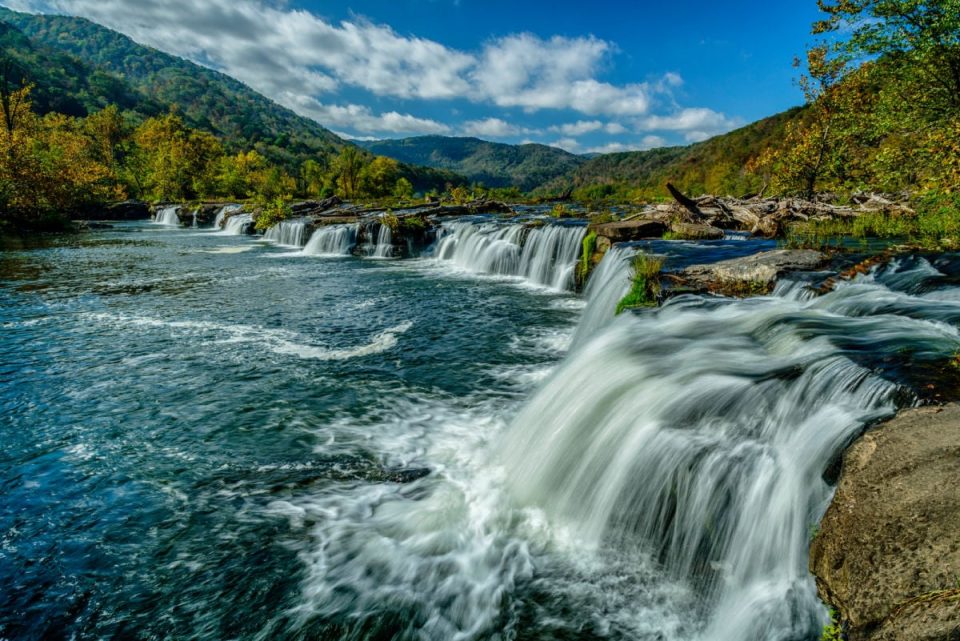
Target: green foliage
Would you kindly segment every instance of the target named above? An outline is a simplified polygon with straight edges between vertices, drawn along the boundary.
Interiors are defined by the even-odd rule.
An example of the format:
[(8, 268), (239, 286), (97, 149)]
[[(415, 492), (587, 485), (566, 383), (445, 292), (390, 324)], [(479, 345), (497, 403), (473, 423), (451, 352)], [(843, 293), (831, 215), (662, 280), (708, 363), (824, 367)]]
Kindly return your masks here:
[(578, 265), (578, 281), (585, 284), (593, 265), (593, 257), (596, 250), (597, 232), (590, 231), (584, 238), (582, 242), (582, 249), (580, 261)]
[(629, 309), (653, 306), (657, 304), (661, 290), (659, 275), (663, 265), (663, 259), (645, 254), (640, 252), (633, 260), (633, 274), (631, 282), (631, 288), (627, 295), (618, 303), (616, 310), (617, 315)]
[(842, 626), (838, 620), (838, 616), (836, 610), (830, 609), (830, 621), (823, 629), (820, 637), (820, 641), (842, 641), (843, 637), (842, 632)]
[(550, 212), (549, 212), (552, 217), (557, 218), (570, 218), (576, 216), (565, 204), (559, 203), (554, 205)]
[(257, 215), (255, 221), (255, 228), (259, 231), (264, 231), (277, 224), (289, 217), (291, 212), (290, 207), (282, 197), (278, 197), (264, 204)]
[(401, 176), (396, 182), (393, 189), (393, 196), (401, 201), (407, 201), (413, 198), (414, 191), (412, 183), (406, 178)]
[(392, 232), (396, 233), (400, 229), (401, 225), (399, 217), (392, 213), (388, 211), (380, 217), (381, 224), (382, 224), (390, 228)]

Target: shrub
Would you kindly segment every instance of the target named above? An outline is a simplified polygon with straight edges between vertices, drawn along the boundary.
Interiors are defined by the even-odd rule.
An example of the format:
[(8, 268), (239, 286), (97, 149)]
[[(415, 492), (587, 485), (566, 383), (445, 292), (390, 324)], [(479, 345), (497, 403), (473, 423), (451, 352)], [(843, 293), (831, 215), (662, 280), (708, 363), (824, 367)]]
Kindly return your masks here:
[(633, 273), (631, 289), (628, 293), (618, 304), (616, 311), (617, 316), (626, 310), (641, 307), (653, 306), (657, 304), (661, 290), (659, 275), (663, 265), (663, 259), (640, 253), (633, 259)]

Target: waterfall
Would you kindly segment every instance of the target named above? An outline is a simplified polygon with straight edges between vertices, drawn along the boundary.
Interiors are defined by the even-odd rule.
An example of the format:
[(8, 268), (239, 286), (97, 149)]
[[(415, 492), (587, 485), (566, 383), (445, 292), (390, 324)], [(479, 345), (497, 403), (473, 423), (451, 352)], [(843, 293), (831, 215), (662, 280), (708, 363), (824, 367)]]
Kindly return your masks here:
[(198, 210), (194, 209), (192, 213), (192, 222), (191, 227), (193, 228), (197, 228), (197, 220)]
[(301, 252), (305, 255), (324, 256), (340, 256), (349, 255), (356, 244), (358, 232), (358, 225), (331, 225), (317, 228), (311, 236), (309, 241)]
[(582, 226), (571, 227), (555, 225), (533, 229), (529, 232), (521, 256), (520, 272), (523, 277), (535, 283), (548, 286), (558, 290), (572, 290), (574, 285), (574, 272), (578, 259), (582, 251), (582, 243), (587, 228)]
[(231, 204), (233, 205), (226, 205), (220, 209), (215, 218), (214, 225), (213, 225), (215, 229), (221, 229), (226, 216), (242, 209), (242, 205)]
[(383, 224), (381, 222), (379, 229), (374, 253), (372, 257), (379, 258), (390, 258), (392, 255), (393, 246), (392, 245), (392, 231), (389, 225)]
[(521, 277), (533, 283), (561, 290), (570, 290), (573, 286), (573, 274), (586, 230), (582, 227), (549, 226), (529, 229), (517, 224), (474, 223), (462, 222), (444, 223), (436, 252), (437, 260), (449, 262), (467, 271)]
[[(689, 613), (704, 641), (816, 638), (826, 616), (807, 568), (809, 533), (828, 503), (831, 490), (822, 477), (828, 464), (867, 423), (892, 413), (897, 406), (913, 402), (912, 393), (880, 376), (892, 358), (904, 368), (903, 350), (928, 361), (925, 368), (957, 351), (956, 310), (933, 299), (894, 291), (902, 272), (841, 284), (831, 293), (816, 297), (799, 284), (780, 286), (773, 296), (742, 300), (681, 296), (657, 310), (623, 315), (569, 357), (516, 417), (499, 448), (511, 493), (521, 505), (537, 506), (587, 548), (646, 551), (659, 572), (694, 591), (701, 606)], [(610, 255), (610, 267), (594, 274), (598, 286), (618, 273), (623, 256)]]
[(629, 291), (631, 286), (631, 259), (637, 254), (635, 249), (614, 245), (606, 253), (600, 263), (589, 276), (584, 292), (587, 302), (585, 310), (578, 325), (572, 344), (574, 348), (582, 344), (615, 319), (615, 312), (618, 304)]
[(269, 228), (265, 234), (264, 239), (282, 245), (300, 248), (304, 246), (306, 242), (306, 234), (307, 220), (297, 220), (283, 221)]
[(180, 226), (180, 221), (177, 212), (179, 210), (179, 206), (168, 206), (162, 208), (156, 212), (155, 219), (155, 224), (171, 226)]
[(226, 219), (224, 224), (222, 233), (232, 235), (241, 235), (249, 233), (249, 229), (253, 224), (253, 217), (249, 214), (242, 213), (235, 214)]

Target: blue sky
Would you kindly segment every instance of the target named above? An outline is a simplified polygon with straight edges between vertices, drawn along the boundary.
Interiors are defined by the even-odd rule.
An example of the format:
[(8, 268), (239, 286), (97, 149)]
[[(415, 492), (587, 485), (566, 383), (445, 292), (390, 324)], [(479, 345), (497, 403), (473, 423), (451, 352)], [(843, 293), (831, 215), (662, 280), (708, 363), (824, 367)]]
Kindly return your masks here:
[(353, 0), (349, 2), (321, 2), (317, 0), (0, 0), (11, 9), (80, 15), (130, 35), (135, 40), (222, 70), (301, 114), (311, 117), (340, 134), (351, 138), (385, 138), (427, 134), (468, 135), (510, 143), (533, 141), (559, 146), (578, 153), (628, 150), (694, 142), (801, 103), (792, 61), (810, 43), (809, 26), (819, 16), (815, 0), (709, 2), (704, 0), (657, 2), (454, 0)]

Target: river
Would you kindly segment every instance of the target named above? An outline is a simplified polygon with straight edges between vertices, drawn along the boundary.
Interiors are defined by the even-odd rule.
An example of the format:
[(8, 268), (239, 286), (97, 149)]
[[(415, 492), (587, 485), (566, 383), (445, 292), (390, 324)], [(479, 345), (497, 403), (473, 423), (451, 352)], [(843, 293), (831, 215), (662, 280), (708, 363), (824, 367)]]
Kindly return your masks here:
[[(784, 282), (772, 296), (743, 301), (683, 295), (658, 309), (611, 318), (620, 290), (625, 291), (627, 249), (597, 271), (586, 300), (567, 291), (582, 228), (549, 229), (522, 250), (504, 230), (486, 228), (482, 244), (466, 222), (449, 224), (433, 255), (406, 260), (336, 256), (350, 230), (314, 242), (314, 252), (239, 235), (144, 222), (58, 239), (0, 253), (0, 403), (0, 639), (631, 639), (686, 640), (816, 639), (826, 618), (805, 565), (808, 537), (830, 498), (829, 470), (843, 448), (866, 425), (918, 400), (959, 347), (958, 258), (904, 259), (816, 297), (800, 282)], [(674, 265), (754, 252), (764, 244), (731, 240), (711, 243), (654, 243)], [(300, 229), (271, 236), (310, 246)]]

